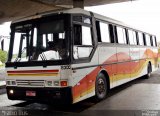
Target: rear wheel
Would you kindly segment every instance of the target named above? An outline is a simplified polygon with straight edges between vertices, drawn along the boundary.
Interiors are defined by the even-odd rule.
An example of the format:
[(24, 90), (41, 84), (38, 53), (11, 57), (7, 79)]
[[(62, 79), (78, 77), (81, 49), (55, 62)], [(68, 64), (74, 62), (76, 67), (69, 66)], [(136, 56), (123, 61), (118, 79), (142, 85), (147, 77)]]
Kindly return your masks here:
[(152, 68), (150, 63), (149, 62), (147, 69), (147, 74), (145, 76), (146, 80), (147, 79), (151, 77)]
[(97, 77), (95, 85), (95, 95), (96, 93), (95, 97), (97, 101), (99, 101), (105, 98), (107, 94), (108, 89), (107, 88), (107, 84), (105, 76), (103, 73), (100, 73)]

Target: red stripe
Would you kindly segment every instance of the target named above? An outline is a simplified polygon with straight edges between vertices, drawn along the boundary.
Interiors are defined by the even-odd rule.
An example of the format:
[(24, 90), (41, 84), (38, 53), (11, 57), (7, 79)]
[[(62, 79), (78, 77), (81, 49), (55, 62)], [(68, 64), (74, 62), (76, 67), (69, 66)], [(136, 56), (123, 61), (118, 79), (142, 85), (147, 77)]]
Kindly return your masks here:
[(36, 73), (49, 72), (59, 72), (59, 70), (24, 70), (22, 71), (7, 71), (7, 73)]

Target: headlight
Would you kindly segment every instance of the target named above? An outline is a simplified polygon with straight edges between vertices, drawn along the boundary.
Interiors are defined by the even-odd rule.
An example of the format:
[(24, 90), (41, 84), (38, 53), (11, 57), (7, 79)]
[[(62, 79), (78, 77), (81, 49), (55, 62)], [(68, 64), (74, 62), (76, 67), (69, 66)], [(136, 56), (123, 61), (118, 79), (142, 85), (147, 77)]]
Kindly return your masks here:
[(14, 94), (14, 90), (9, 90), (10, 95), (11, 94)]

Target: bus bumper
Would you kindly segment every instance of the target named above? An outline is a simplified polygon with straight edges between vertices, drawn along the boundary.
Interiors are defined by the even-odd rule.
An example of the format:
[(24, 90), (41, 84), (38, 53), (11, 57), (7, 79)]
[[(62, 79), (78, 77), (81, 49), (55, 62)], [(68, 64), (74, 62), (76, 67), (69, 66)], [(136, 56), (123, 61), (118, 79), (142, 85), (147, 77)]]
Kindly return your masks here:
[[(72, 91), (71, 87), (59, 88), (37, 88), (15, 87), (6, 87), (7, 91), (8, 99), (13, 100), (25, 100), (30, 101), (28, 100), (38, 101), (47, 102), (58, 103), (56, 102), (60, 103), (64, 103), (71, 104), (72, 102)], [(27, 94), (27, 92), (31, 92), (31, 94)]]

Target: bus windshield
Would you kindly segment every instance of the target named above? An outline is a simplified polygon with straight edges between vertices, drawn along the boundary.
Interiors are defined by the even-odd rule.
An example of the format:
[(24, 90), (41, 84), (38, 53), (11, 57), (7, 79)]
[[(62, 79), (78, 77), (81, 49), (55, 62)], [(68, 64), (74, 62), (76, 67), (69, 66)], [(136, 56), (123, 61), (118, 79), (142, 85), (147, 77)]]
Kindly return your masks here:
[(12, 53), (11, 62), (20, 62), (35, 61), (54, 60), (62, 60), (66, 59), (69, 55), (67, 44), (66, 33), (64, 27), (64, 21), (62, 20), (53, 20), (51, 21), (42, 22), (34, 23), (30, 23), (18, 24), (13, 27), (15, 28), (12, 28), (12, 32), (14, 32), (14, 37), (12, 37), (14, 40), (15, 41), (10, 44), (13, 44), (13, 48)]

